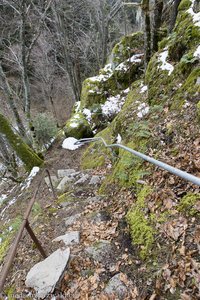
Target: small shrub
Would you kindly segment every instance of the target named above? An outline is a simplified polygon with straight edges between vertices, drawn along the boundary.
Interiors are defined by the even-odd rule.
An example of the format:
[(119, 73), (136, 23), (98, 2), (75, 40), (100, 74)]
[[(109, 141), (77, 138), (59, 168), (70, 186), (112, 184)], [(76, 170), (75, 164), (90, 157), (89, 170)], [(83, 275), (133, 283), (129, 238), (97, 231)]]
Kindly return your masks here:
[(36, 139), (37, 140), (39, 145), (42, 146), (47, 146), (47, 145), (56, 134), (58, 131), (58, 129), (55, 121), (53, 117), (45, 113), (40, 113), (34, 118), (33, 123), (34, 131)]

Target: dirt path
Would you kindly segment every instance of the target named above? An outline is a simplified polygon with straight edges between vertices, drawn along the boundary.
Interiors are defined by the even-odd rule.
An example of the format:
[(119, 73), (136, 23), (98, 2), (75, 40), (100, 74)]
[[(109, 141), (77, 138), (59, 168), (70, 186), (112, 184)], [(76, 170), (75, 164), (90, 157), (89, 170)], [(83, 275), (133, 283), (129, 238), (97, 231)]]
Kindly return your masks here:
[[(103, 174), (104, 170), (99, 170), (95, 172), (89, 170), (85, 172), (80, 170), (80, 159), (83, 148), (73, 151), (63, 150), (59, 144), (53, 146), (46, 156), (47, 167), (52, 175), (56, 175), (59, 169), (73, 169), (80, 172), (79, 176), (76, 180), (86, 176), (87, 179), (82, 183), (74, 185), (74, 181), (69, 183), (65, 191), (67, 193), (64, 197), (55, 202), (45, 182), (42, 183), (30, 220), (32, 228), (43, 245), (49, 256), (54, 251), (62, 246), (62, 242), (52, 242), (53, 239), (70, 231), (79, 231), (80, 235), (80, 243), (70, 247), (71, 253), (69, 262), (63, 278), (54, 293), (55, 298), (51, 295), (45, 299), (119, 299), (126, 299), (134, 299), (135, 290), (131, 282), (126, 275), (132, 271), (132, 263), (134, 252), (131, 245), (129, 236), (123, 223), (122, 219), (126, 213), (126, 209), (132, 200), (133, 195), (113, 195), (112, 199), (107, 199), (106, 197), (98, 195), (98, 190)], [(20, 297), (28, 299), (35, 299), (34, 291), (32, 291), (25, 286), (25, 279), (30, 268), (42, 259), (39, 253), (35, 247), (26, 232), (24, 236), (19, 245), (16, 257), (14, 261), (12, 269), (8, 277), (5, 288), (6, 294), (13, 293), (15, 298)], [(40, 173), (33, 180), (29, 188), (18, 199), (14, 205), (7, 209), (6, 214), (6, 221), (13, 218), (25, 211), (28, 202), (38, 184)], [(112, 296), (113, 289), (111, 284), (111, 288), (105, 294), (105, 289), (109, 281), (114, 276), (115, 285), (120, 286), (116, 295)], [(70, 225), (66, 226), (66, 221), (75, 216), (77, 217)], [(99, 178), (99, 182), (95, 184), (89, 184), (92, 178)], [(120, 236), (118, 230), (120, 227)]]

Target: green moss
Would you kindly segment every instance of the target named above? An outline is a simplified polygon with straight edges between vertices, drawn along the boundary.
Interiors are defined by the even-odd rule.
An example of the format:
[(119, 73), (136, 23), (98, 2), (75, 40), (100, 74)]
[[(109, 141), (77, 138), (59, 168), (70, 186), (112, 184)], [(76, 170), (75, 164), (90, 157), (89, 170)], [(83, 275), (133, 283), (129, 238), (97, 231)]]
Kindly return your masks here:
[[(106, 148), (105, 147), (101, 142), (95, 142), (90, 145), (84, 153), (82, 157), (81, 163), (81, 167), (84, 169), (91, 169), (101, 167), (105, 165), (106, 161), (110, 159), (112, 155), (110, 149)], [(95, 137), (99, 137), (100, 136), (108, 143), (112, 143), (113, 139), (112, 131), (111, 127), (107, 127), (107, 128), (97, 134)]]
[(42, 210), (41, 205), (37, 202), (35, 202), (32, 209), (32, 213), (34, 217), (35, 217), (39, 216), (42, 212)]
[(57, 201), (55, 202), (58, 204), (66, 202), (71, 202), (75, 201), (75, 198), (73, 194), (71, 193), (73, 192), (68, 192), (66, 193), (65, 193), (59, 196)]
[(13, 132), (13, 131), (7, 119), (1, 114), (0, 115), (0, 133), (6, 137), (6, 139), (12, 148), (13, 148), (17, 155), (22, 161), (25, 165), (26, 169), (29, 171), (35, 166), (40, 166), (43, 164), (43, 160), (39, 158), (37, 154), (26, 144), (23, 141), (20, 136)]
[(186, 195), (181, 199), (179, 204), (177, 208), (180, 212), (184, 212), (187, 215), (193, 216), (197, 214), (199, 214), (199, 209), (198, 211), (195, 207), (195, 204), (198, 202), (200, 202), (200, 194), (189, 193)]
[(197, 115), (200, 122), (200, 100), (197, 104)]
[(191, 0), (182, 0), (180, 4), (178, 9), (180, 10), (178, 11), (185, 10), (189, 9), (192, 3)]
[(93, 135), (92, 131), (88, 122), (85, 118), (83, 114), (81, 112), (75, 113), (66, 124), (64, 128), (63, 128), (65, 132), (66, 137), (74, 137), (78, 139), (85, 137), (85, 138), (88, 137), (94, 136)]
[(8, 298), (8, 300), (15, 300), (16, 299), (15, 296), (16, 293), (15, 288), (14, 286), (11, 286), (7, 288), (6, 287), (5, 294)]
[(7, 252), (15, 234), (19, 228), (21, 224), (22, 220), (20, 216), (18, 216), (13, 220), (8, 223), (10, 224), (5, 224), (7, 225), (2, 228), (1, 229), (0, 237), (1, 241), (0, 246), (0, 263), (2, 262), (4, 258), (7, 253)]
[(187, 91), (189, 97), (196, 96), (198, 100), (199, 96), (200, 90), (200, 84), (198, 83), (198, 79), (200, 76), (200, 68), (198, 67), (196, 67), (196, 69), (195, 67), (187, 78), (184, 84), (183, 85), (182, 89), (183, 91)]
[(127, 214), (126, 218), (129, 225), (133, 244), (135, 245), (139, 245), (141, 250), (140, 249), (140, 254), (142, 258), (145, 258), (148, 254), (154, 241), (154, 230), (150, 223), (150, 222), (146, 217), (143, 210), (146, 206), (145, 202), (148, 195), (150, 195), (152, 191), (151, 187), (147, 186), (146, 186), (138, 193), (136, 202), (131, 209)]
[(123, 37), (120, 42), (115, 45), (112, 51), (109, 61), (110, 62), (115, 66), (116, 66), (130, 57), (130, 54), (134, 52), (135, 49), (143, 51), (144, 47), (144, 36), (142, 32), (137, 32), (130, 35), (126, 36)]

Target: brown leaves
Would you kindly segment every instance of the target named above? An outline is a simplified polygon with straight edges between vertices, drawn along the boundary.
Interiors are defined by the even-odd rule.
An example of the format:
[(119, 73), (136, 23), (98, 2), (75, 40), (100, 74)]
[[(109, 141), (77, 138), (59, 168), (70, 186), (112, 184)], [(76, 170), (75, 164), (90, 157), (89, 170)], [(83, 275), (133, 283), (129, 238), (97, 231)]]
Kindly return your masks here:
[(184, 234), (187, 228), (187, 220), (183, 217), (179, 217), (179, 218), (166, 223), (163, 227), (164, 233), (169, 237), (176, 241), (178, 240), (180, 236)]

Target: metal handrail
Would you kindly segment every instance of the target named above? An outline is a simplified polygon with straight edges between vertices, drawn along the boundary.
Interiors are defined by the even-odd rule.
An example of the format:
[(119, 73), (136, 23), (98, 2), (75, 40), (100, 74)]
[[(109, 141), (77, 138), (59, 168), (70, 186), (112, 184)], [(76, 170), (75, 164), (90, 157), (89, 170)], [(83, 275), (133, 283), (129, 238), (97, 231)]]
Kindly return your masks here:
[(155, 159), (151, 157), (139, 152), (132, 149), (123, 145), (115, 143), (116, 144), (107, 144), (103, 138), (101, 137), (97, 137), (93, 138), (87, 138), (78, 140), (75, 144), (77, 145), (82, 144), (98, 141), (101, 141), (107, 149), (108, 148), (121, 148), (143, 159), (144, 160), (149, 162), (175, 175), (193, 183), (199, 186), (200, 186), (200, 178), (174, 167)]
[(46, 172), (49, 178), (50, 184), (54, 199), (56, 200), (57, 198), (52, 182), (50, 174), (48, 169), (44, 169), (44, 171), (43, 171), (38, 185), (30, 202), (24, 215), (22, 223), (20, 227), (13, 243), (10, 248), (6, 258), (6, 261), (1, 274), (0, 281), (0, 293), (2, 292), (5, 282), (11, 266), (16, 254), (18, 245), (20, 241), (23, 234), (23, 232), (25, 228), (38, 249), (43, 257), (46, 258), (47, 256), (43, 248), (30, 226), (28, 219), (35, 201), (45, 173)]

